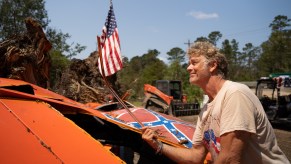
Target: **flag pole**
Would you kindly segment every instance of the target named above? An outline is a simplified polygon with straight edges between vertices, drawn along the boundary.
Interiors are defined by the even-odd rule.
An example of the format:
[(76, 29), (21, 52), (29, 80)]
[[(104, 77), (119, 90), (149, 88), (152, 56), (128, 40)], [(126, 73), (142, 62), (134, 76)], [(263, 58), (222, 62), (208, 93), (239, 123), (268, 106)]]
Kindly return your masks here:
[(109, 89), (112, 94), (123, 107), (123, 108), (127, 110), (127, 111), (136, 122), (142, 127), (144, 127), (144, 126), (136, 117), (129, 109), (127, 106), (114, 90), (110, 85), (104, 73), (104, 69), (102, 59), (102, 52), (101, 47), (100, 38), (101, 37), (97, 36), (98, 48), (99, 58), (100, 58), (101, 68), (102, 72), (101, 75), (105, 83)]

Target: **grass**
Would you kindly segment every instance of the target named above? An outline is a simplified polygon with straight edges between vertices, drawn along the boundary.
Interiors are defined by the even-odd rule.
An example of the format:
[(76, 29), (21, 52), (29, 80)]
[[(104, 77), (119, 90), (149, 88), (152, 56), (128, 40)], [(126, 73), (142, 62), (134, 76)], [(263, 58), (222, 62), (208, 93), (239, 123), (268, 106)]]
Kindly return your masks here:
[(142, 107), (142, 102), (141, 101), (131, 100), (129, 102), (138, 107)]

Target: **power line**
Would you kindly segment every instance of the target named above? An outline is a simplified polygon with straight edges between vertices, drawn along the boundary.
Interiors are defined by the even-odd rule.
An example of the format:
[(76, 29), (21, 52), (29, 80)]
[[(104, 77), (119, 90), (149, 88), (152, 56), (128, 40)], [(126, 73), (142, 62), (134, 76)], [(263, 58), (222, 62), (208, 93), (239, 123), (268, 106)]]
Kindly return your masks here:
[(264, 30), (269, 29), (265, 27), (264, 28), (260, 28), (246, 31), (237, 32), (237, 33), (227, 34), (224, 36), (230, 37), (228, 36), (232, 36), (244, 34), (251, 33)]

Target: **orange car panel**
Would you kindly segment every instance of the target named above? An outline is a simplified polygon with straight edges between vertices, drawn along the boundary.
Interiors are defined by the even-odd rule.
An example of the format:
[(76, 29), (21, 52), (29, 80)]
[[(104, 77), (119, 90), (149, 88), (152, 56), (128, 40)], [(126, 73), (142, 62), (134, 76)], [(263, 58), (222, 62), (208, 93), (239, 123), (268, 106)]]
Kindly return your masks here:
[(29, 132), (27, 127), (26, 127), (8, 110), (6, 110), (4, 105), (0, 102), (0, 127), (1, 131), (0, 140), (1, 149), (0, 158), (0, 163), (43, 163), (43, 161), (50, 163), (62, 163), (62, 160), (56, 155), (52, 153), (38, 140), (36, 136)]
[[(1, 134), (0, 141), (1, 147), (0, 163), (41, 163), (59, 163), (124, 163), (121, 159), (114, 155), (105, 147), (70, 120), (63, 116), (63, 114), (79, 113), (97, 116), (99, 118), (113, 123), (117, 125), (138, 133), (142, 133), (140, 129), (133, 126), (134, 122), (127, 112), (123, 109), (109, 111), (107, 112), (94, 110), (102, 104), (94, 103), (82, 104), (55, 93), (48, 90), (26, 82), (15, 80), (0, 78), (0, 124)], [(179, 143), (177, 139), (180, 129), (188, 138), (192, 137), (195, 129), (192, 125), (186, 125), (182, 120), (178, 120), (173, 117), (163, 115), (163, 119), (172, 121), (177, 131), (174, 135), (170, 134), (168, 130), (156, 127), (162, 133), (159, 139), (164, 142), (177, 147), (185, 147), (185, 145)], [(139, 120), (146, 124), (153, 120), (149, 120), (152, 116), (144, 109), (138, 108), (131, 108), (131, 110)], [(33, 94), (21, 92), (8, 87), (10, 86), (20, 86), (27, 85), (33, 88)], [(164, 97), (170, 102), (173, 97)], [(188, 142), (189, 146), (192, 143)]]
[(94, 139), (82, 129), (66, 118), (59, 112), (46, 103), (38, 101), (8, 99), (0, 98), (0, 115), (1, 119), (0, 124), (1, 133), (0, 138), (1, 148), (0, 163), (79, 163), (124, 163), (121, 159), (114, 155), (100, 143)]

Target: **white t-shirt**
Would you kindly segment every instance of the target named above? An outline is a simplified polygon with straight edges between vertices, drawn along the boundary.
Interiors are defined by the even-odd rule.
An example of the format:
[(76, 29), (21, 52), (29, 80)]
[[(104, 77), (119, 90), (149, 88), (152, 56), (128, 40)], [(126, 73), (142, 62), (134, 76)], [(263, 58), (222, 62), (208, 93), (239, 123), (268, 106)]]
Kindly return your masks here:
[(213, 160), (215, 161), (220, 151), (220, 136), (226, 133), (238, 130), (246, 131), (252, 133), (251, 137), (248, 141), (248, 145), (243, 154), (243, 158), (242, 163), (256, 163), (254, 164), (262, 163), (266, 164), (267, 163), (290, 163), (284, 154), (278, 146), (274, 131), (268, 119), (260, 102), (255, 94), (245, 85), (230, 81), (226, 81), (212, 102), (209, 103), (204, 106), (199, 115), (195, 132), (193, 138), (193, 144), (204, 144), (211, 154)]

